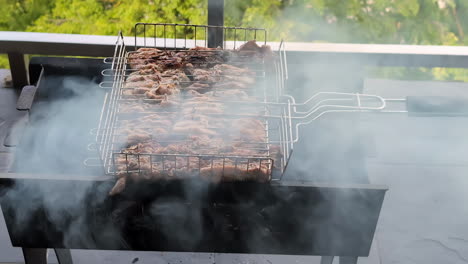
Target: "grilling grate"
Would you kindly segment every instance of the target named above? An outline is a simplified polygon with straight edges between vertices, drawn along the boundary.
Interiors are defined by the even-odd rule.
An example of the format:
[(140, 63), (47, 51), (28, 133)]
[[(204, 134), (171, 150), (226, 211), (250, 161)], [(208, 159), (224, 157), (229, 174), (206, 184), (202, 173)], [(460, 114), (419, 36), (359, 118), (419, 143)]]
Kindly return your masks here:
[[(176, 52), (190, 52), (189, 48), (199, 46), (206, 47), (209, 29), (214, 28), (223, 31), (223, 49), (235, 49), (250, 40), (254, 40), (265, 43), (267, 34), (264, 29), (254, 28), (226, 27), (195, 25), (156, 23), (137, 23), (134, 29), (135, 35), (134, 39), (135, 51), (127, 51), (122, 33), (119, 33), (113, 58), (103, 60), (112, 67), (101, 72), (108, 80), (101, 83), (100, 87), (110, 89), (105, 98), (98, 127), (95, 133), (100, 159), (107, 174), (136, 174), (143, 177), (156, 171), (162, 175), (168, 174), (168, 168), (172, 168), (171, 175), (183, 177), (187, 175), (212, 176), (221, 168), (221, 175), (234, 175), (242, 171), (253, 174), (261, 172), (261, 168), (266, 168), (266, 180), (280, 180), (286, 168), (295, 143), (299, 140), (299, 127), (310, 123), (328, 113), (373, 111), (385, 108), (385, 100), (379, 96), (362, 94), (323, 92), (316, 94), (303, 103), (296, 103), (295, 98), (285, 93), (285, 82), (288, 78), (286, 54), (283, 41), (272, 58), (267, 61), (263, 58), (253, 58), (249, 55), (230, 58), (229, 64), (247, 66), (255, 73), (256, 84), (259, 88), (255, 94), (256, 101), (231, 100), (222, 102), (226, 107), (233, 106), (235, 112), (219, 114), (213, 113), (207, 114), (214, 117), (233, 118), (253, 118), (262, 120), (265, 128), (265, 136), (258, 142), (242, 142), (244, 148), (256, 151), (254, 155), (237, 155), (233, 156), (216, 154), (212, 155), (200, 150), (200, 154), (181, 154), (125, 153), (120, 146), (122, 135), (119, 131), (125, 125), (122, 107), (127, 103), (137, 101), (143, 103), (152, 104), (163, 99), (133, 98), (125, 98), (125, 90), (135, 88), (127, 85), (126, 80), (135, 69), (127, 68), (133, 55), (139, 47), (152, 47)], [(133, 118), (163, 113), (143, 109), (137, 113), (132, 114)], [(117, 166), (116, 159), (125, 160), (126, 167)], [(167, 139), (159, 138), (161, 142), (177, 142), (174, 138)], [(223, 52), (218, 49), (199, 51), (208, 53)], [(175, 115), (177, 112), (164, 112), (165, 115)], [(128, 166), (132, 161), (135, 166)], [(187, 85), (193, 81), (186, 80)], [(150, 166), (142, 166), (143, 163)]]
[(222, 30), (223, 34), (223, 49), (235, 49), (249, 40), (255, 40), (260, 43), (266, 44), (267, 38), (267, 31), (262, 28), (230, 27), (206, 25), (180, 24), (160, 23), (136, 23), (134, 29), (134, 38), (135, 50), (140, 47), (156, 47), (160, 49), (168, 49), (172, 50), (185, 49), (196, 47), (208, 47), (208, 36), (210, 30)]
[[(123, 35), (119, 33), (113, 58), (107, 58), (104, 62), (111, 65), (111, 69), (102, 71), (104, 76), (112, 79), (101, 83), (101, 87), (110, 89), (105, 98), (99, 124), (96, 133), (97, 147), (103, 164), (107, 174), (134, 173), (144, 177), (148, 170), (152, 173), (156, 170), (163, 175), (168, 172), (166, 168), (171, 168), (171, 174), (176, 177), (197, 174), (203, 176), (218, 174), (220, 168), (223, 176), (235, 175), (242, 171), (248, 174), (264, 174), (266, 180), (271, 180), (274, 170), (282, 171), (285, 166), (284, 157), (277, 159), (279, 166), (274, 166), (271, 145), (290, 144), (290, 140), (286, 139), (290, 132), (285, 123), (288, 119), (284, 116), (278, 119), (276, 114), (272, 116), (269, 101), (278, 101), (278, 98), (272, 98), (271, 94), (275, 96), (280, 95), (279, 90), (284, 86), (279, 86), (278, 82), (282, 77), (271, 78), (273, 71), (280, 69), (278, 58), (274, 60), (275, 67), (267, 67), (264, 58), (257, 58), (253, 62), (250, 56), (242, 56), (232, 57), (228, 60), (231, 65), (248, 66), (255, 74), (256, 84), (259, 88), (255, 94), (256, 102), (250, 102), (238, 100), (222, 101), (223, 107), (237, 109), (227, 114), (213, 113), (203, 113), (214, 118), (221, 116), (225, 119), (247, 117), (262, 120), (265, 130), (265, 135), (261, 140), (253, 142), (233, 142), (241, 144), (244, 149), (254, 150), (254, 155), (217, 155), (205, 154), (208, 150), (200, 151), (204, 154), (181, 154), (125, 153), (120, 147), (119, 141), (125, 136), (119, 133), (120, 128), (124, 127), (125, 115), (122, 110), (126, 103), (133, 102), (152, 104), (163, 99), (131, 98), (125, 98), (125, 90), (135, 88), (127, 85), (126, 80), (135, 69), (127, 68), (132, 56), (136, 51), (126, 51)], [(181, 52), (188, 51), (188, 47), (202, 46), (206, 47), (209, 26), (190, 25), (138, 23), (135, 27), (135, 50), (141, 47), (156, 47)], [(265, 29), (230, 27), (215, 27), (223, 30), (225, 47), (237, 48), (248, 40), (261, 38), (266, 44), (266, 33)], [(155, 111), (151, 109), (129, 114), (134, 118), (140, 118), (154, 114), (163, 115), (176, 115), (178, 111)], [(176, 133), (167, 139), (157, 138), (160, 143), (173, 143), (178, 142)], [(124, 159), (127, 164), (124, 168), (117, 166), (117, 159)], [(132, 161), (137, 163), (136, 168), (128, 165)], [(219, 50), (208, 50), (203, 52), (223, 52)], [(142, 168), (142, 163), (149, 164), (149, 167)], [(186, 80), (186, 86), (194, 81)], [(188, 39), (189, 33), (193, 39)], [(141, 33), (143, 37), (137, 37)]]

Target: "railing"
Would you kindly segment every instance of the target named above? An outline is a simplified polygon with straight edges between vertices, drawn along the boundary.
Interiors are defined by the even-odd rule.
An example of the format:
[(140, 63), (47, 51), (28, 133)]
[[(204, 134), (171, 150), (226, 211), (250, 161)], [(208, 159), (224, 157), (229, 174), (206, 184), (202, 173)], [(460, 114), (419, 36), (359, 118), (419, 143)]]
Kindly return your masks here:
[[(288, 42), (285, 46), (289, 64), (301, 64), (342, 62), (348, 60), (357, 61), (360, 65), (387, 66), (426, 67), (468, 68), (468, 47), (460, 46), (437, 46), (403, 45), (363, 44), (306, 43)], [(74, 56), (106, 57), (111, 56), (115, 46), (116, 36), (109, 36), (41, 33), (0, 31), (0, 53), (8, 54), (14, 87), (19, 88), (29, 83), (25, 58), (24, 54)], [(130, 37), (125, 39), (128, 47), (134, 46), (134, 39)], [(279, 47), (279, 42), (267, 42), (273, 47)]]

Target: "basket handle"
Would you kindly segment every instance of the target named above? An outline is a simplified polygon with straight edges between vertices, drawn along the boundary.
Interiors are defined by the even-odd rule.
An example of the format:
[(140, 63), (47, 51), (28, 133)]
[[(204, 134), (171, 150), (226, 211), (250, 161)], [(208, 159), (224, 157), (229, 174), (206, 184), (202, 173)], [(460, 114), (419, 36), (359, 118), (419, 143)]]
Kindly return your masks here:
[(406, 107), (408, 114), (412, 115), (425, 116), (468, 116), (468, 99), (464, 98), (449, 96), (406, 96)]

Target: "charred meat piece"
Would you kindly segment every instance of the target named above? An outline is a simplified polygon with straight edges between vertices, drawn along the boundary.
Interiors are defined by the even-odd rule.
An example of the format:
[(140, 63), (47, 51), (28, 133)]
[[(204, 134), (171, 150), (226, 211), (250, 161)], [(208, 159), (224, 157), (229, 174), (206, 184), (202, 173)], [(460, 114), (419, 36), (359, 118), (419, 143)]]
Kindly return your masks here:
[(161, 80), (161, 78), (159, 74), (155, 73), (151, 74), (130, 74), (126, 81), (127, 83), (132, 82), (150, 81), (154, 81), (157, 82)]
[(135, 52), (138, 54), (142, 56), (154, 56), (154, 55), (159, 53), (162, 52), (162, 51), (156, 48), (140, 48)]
[(224, 98), (221, 100), (225, 100), (225, 98), (233, 99), (237, 100), (250, 101), (255, 100), (254, 98), (250, 98), (248, 94), (245, 91), (236, 89), (228, 89), (230, 90), (225, 90), (213, 91), (205, 93), (204, 95), (209, 96), (214, 98), (218, 97), (219, 98)]
[(251, 40), (249, 41), (248, 41), (239, 47), (238, 51), (249, 51), (260, 52), (261, 50), (261, 48), (258, 44), (257, 46), (256, 40)]
[(207, 166), (201, 169), (200, 174), (201, 177), (215, 182), (224, 181), (254, 180), (265, 182), (269, 180), (269, 171), (268, 166), (264, 160), (264, 166), (260, 166), (256, 163), (252, 163), (247, 166), (247, 164), (244, 165), (234, 164), (234, 162), (228, 160), (228, 162), (224, 161), (215, 161), (213, 165)]
[(150, 63), (144, 64), (146, 63), (141, 64), (135, 63), (136, 64), (135, 67), (130, 67), (136, 70), (129, 74), (132, 75), (144, 75), (155, 74), (159, 73), (163, 70), (161, 66), (154, 63)]
[(181, 55), (184, 59), (185, 65), (189, 64), (195, 67), (204, 68), (210, 68), (216, 65), (216, 64), (225, 63), (228, 59), (225, 52), (221, 50), (190, 50), (185, 52), (181, 52)]
[(157, 86), (158, 82), (153, 81), (149, 80), (143, 80), (145, 81), (141, 81), (129, 82), (125, 83), (124, 88), (151, 88)]
[(207, 124), (204, 122), (189, 120), (184, 120), (178, 122), (174, 124), (173, 129), (174, 133), (191, 135), (196, 134), (211, 136), (217, 135), (216, 131), (207, 128)]
[(165, 99), (165, 95), (162, 95), (156, 94), (156, 90), (158, 89), (153, 89), (151, 90), (146, 92), (145, 94), (146, 98), (150, 99), (159, 100), (163, 100)]
[(237, 67), (232, 65), (226, 64), (219, 64), (215, 66), (212, 68), (216, 70), (219, 72), (223, 75), (246, 76), (255, 76), (255, 73), (249, 69)]
[(157, 114), (152, 114), (145, 116), (134, 119), (127, 120), (123, 120), (119, 123), (122, 127), (126, 127), (141, 128), (141, 127), (151, 129), (158, 126), (164, 127), (168, 127), (172, 126), (173, 121), (171, 120), (170, 116), (163, 117)]
[(193, 80), (199, 82), (210, 83), (214, 83), (218, 81), (219, 81), (219, 72), (215, 69), (205, 70), (207, 69), (194, 69), (192, 72)]
[(254, 118), (242, 118), (240, 119), (235, 119), (231, 124), (231, 128), (233, 132), (232, 135), (235, 139), (238, 139), (242, 141), (255, 142), (264, 142), (266, 134), (265, 133), (265, 127), (263, 123), (259, 120)]
[(165, 70), (170, 69), (175, 69), (183, 67), (184, 62), (184, 58), (182, 58), (178, 56), (176, 56), (176, 52), (172, 51), (164, 51), (152, 57), (153, 60)]
[(201, 83), (195, 82), (197, 83), (192, 83), (191, 85), (186, 88), (186, 90), (197, 91), (199, 93), (203, 93), (209, 90), (210, 86), (209, 84), (205, 83)]
[(153, 90), (156, 95), (170, 95), (179, 93), (179, 90), (176, 84), (174, 83), (161, 83), (157, 88)]
[(127, 129), (123, 131), (122, 131), (125, 136), (126, 134), (126, 139), (127, 145), (134, 145), (143, 142), (148, 141), (152, 139), (152, 135), (149, 133), (141, 129)]
[(141, 88), (134, 88), (132, 92), (132, 94), (144, 94), (150, 91), (152, 89), (143, 87)]
[(165, 71), (161, 74), (163, 83), (167, 83), (172, 82), (177, 84), (181, 86), (181, 87), (185, 87), (190, 84), (190, 80), (182, 69), (170, 69)]
[(210, 102), (209, 100), (201, 100), (198, 98), (194, 98), (192, 99), (191, 99), (184, 101), (183, 106), (184, 108), (191, 107), (207, 107), (222, 108), (224, 103), (217, 101), (214, 100)]
[(111, 196), (121, 193), (125, 188), (126, 184), (126, 177), (120, 177), (116, 182), (115, 184), (109, 193), (110, 197)]
[(219, 107), (201, 106), (197, 106), (199, 107), (183, 108), (182, 110), (182, 114), (187, 115), (200, 113), (213, 114), (221, 114), (225, 111), (221, 108)]
[(252, 52), (257, 53), (261, 55), (268, 55), (266, 56), (272, 55), (271, 47), (267, 45), (263, 45), (260, 47), (256, 42), (256, 40), (250, 40), (239, 47), (238, 51), (242, 53), (247, 53)]
[(127, 82), (136, 82), (145, 81), (145, 77), (144, 75), (134, 74), (135, 75), (131, 75), (127, 78)]
[[(133, 71), (126, 79), (123, 92), (128, 99), (119, 104), (119, 117), (117, 133), (124, 148), (117, 155), (116, 162), (117, 174), (120, 178), (111, 192), (113, 194), (120, 192), (125, 186), (127, 180), (152, 179), (171, 179), (198, 176), (215, 181), (247, 180), (268, 181), (272, 162), (265, 158), (266, 152), (259, 144), (264, 144), (266, 135), (265, 122), (256, 117), (240, 118), (238, 116), (255, 114), (259, 107), (249, 102), (256, 102), (256, 98), (252, 96), (256, 81), (256, 72), (250, 69), (229, 64), (243, 65), (244, 60), (248, 62), (264, 61), (263, 54), (272, 52), (267, 45), (261, 47), (254, 41), (249, 41), (235, 51), (198, 47), (184, 51), (171, 51), (148, 48), (142, 48), (129, 54), (128, 61)], [(244, 160), (230, 157), (249, 157)], [(167, 155), (165, 154), (186, 154), (181, 156)], [(248, 101), (247, 105), (236, 101)], [(145, 154), (154, 154), (151, 159)], [(196, 154), (201, 156), (189, 157)]]
[(234, 127), (245, 128), (243, 127), (248, 128), (260, 130), (260, 131), (265, 129), (264, 123), (261, 121), (257, 119), (253, 118), (239, 118), (241, 119), (237, 119), (233, 120), (232, 125)]
[(123, 103), (119, 105), (119, 112), (124, 113), (141, 112), (143, 112), (147, 110), (144, 105), (140, 104), (130, 103)]
[(218, 89), (230, 89), (228, 90), (234, 89), (249, 90), (247, 89), (251, 88), (248, 84), (240, 82), (234, 81), (223, 81), (225, 82), (215, 83), (217, 84), (213, 85), (213, 88)]
[[(226, 75), (228, 76), (224, 76), (224, 81), (227, 82), (236, 82), (250, 86), (254, 86), (255, 83), (255, 78), (251, 76), (234, 76)], [(256, 87), (252, 87), (254, 88)]]

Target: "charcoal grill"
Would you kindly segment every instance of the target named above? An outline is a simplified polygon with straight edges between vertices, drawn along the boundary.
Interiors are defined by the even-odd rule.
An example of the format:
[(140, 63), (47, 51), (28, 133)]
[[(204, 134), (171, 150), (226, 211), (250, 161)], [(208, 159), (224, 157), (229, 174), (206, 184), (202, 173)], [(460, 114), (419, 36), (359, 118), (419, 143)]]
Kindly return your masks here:
[[(31, 122), (38, 122), (42, 117), (34, 115), (34, 107), (54, 99), (63, 87), (47, 80), (59, 78), (66, 79), (72, 71), (95, 81), (95, 86), (88, 89), (106, 88), (101, 95), (104, 102), (102, 109), (94, 109), (97, 127), (78, 127), (79, 134), (89, 135), (90, 130), (98, 143), (94, 147), (80, 149), (82, 158), (62, 172), (49, 167), (42, 171), (31, 165), (26, 172), (20, 168), (22, 160), (17, 160), (11, 173), (0, 174), (2, 191), (14, 190), (23, 198), (19, 204), (7, 198), (0, 200), (13, 246), (24, 247), (31, 258), (35, 252), (28, 249), (56, 248), (200, 252), (317, 255), (324, 256), (323, 263), (331, 263), (333, 256), (340, 256), (354, 264), (358, 256), (368, 256), (386, 187), (366, 184), (315, 184), (283, 178), (294, 144), (298, 139), (297, 129), (303, 124), (319, 117), (328, 111), (348, 111), (365, 110), (363, 105), (355, 106), (356, 101), (380, 98), (357, 94), (321, 94), (302, 104), (295, 103), (294, 98), (284, 93), (284, 80), (287, 76), (285, 51), (280, 48), (272, 70), (264, 63), (257, 74), (260, 79), (273, 73), (274, 84), (264, 86), (263, 101), (254, 106), (264, 109), (263, 117), (267, 123), (267, 140), (261, 143), (267, 148), (272, 144), (279, 145), (283, 153), (276, 174), (270, 157), (204, 157), (234, 159), (243, 162), (270, 162), (271, 180), (268, 184), (256, 182), (223, 182), (215, 184), (198, 179), (166, 180), (150, 182), (135, 182), (118, 195), (110, 197), (106, 194), (115, 181), (112, 159), (116, 152), (112, 146), (113, 132), (116, 116), (114, 104), (119, 103), (123, 80), (128, 73), (125, 61), (127, 50), (120, 33), (113, 58), (104, 61), (69, 58), (37, 58), (31, 62), (31, 80), (39, 80), (36, 94), (27, 91), (20, 101), (31, 101), (24, 109), (31, 112)], [(37, 197), (29, 195), (49, 186), (55, 187), (50, 192), (56, 197), (67, 197), (77, 189), (86, 194), (77, 207), (52, 209), (53, 213), (64, 213), (64, 219), (59, 224), (50, 217), (50, 209), (45, 203), (32, 208), (27, 205), (36, 201)], [(145, 36), (134, 40), (138, 46), (149, 46), (152, 39), (155, 46), (180, 49), (195, 45), (206, 45), (205, 40), (172, 40), (156, 38)], [(242, 35), (246, 41), (251, 33), (254, 37), (262, 35), (266, 44), (266, 32), (260, 29), (250, 29), (215, 27), (225, 31), (225, 46), (234, 48), (243, 43), (236, 36)], [(173, 229), (181, 231), (168, 234), (166, 224), (174, 221), (174, 214), (154, 214), (154, 208), (165, 208), (169, 206), (179, 209)], [(28, 142), (34, 141), (34, 130), (30, 128), (18, 146), (18, 153), (28, 152)], [(90, 166), (95, 159), (85, 158), (92, 150), (96, 150), (105, 166)], [(138, 24), (137, 27), (161, 26), (167, 28), (191, 26), (168, 24)], [(79, 234), (67, 232), (78, 219), (83, 221)], [(19, 224), (18, 220), (24, 213), (32, 217)], [(349, 102), (349, 104), (327, 104), (331, 101)], [(367, 110), (380, 109), (381, 105), (369, 106)], [(184, 234), (200, 234), (187, 238)], [(206, 30), (208, 26), (194, 26)], [(36, 74), (42, 67), (43, 75)], [(103, 69), (110, 64), (111, 70)], [(45, 156), (37, 162), (44, 162)]]

